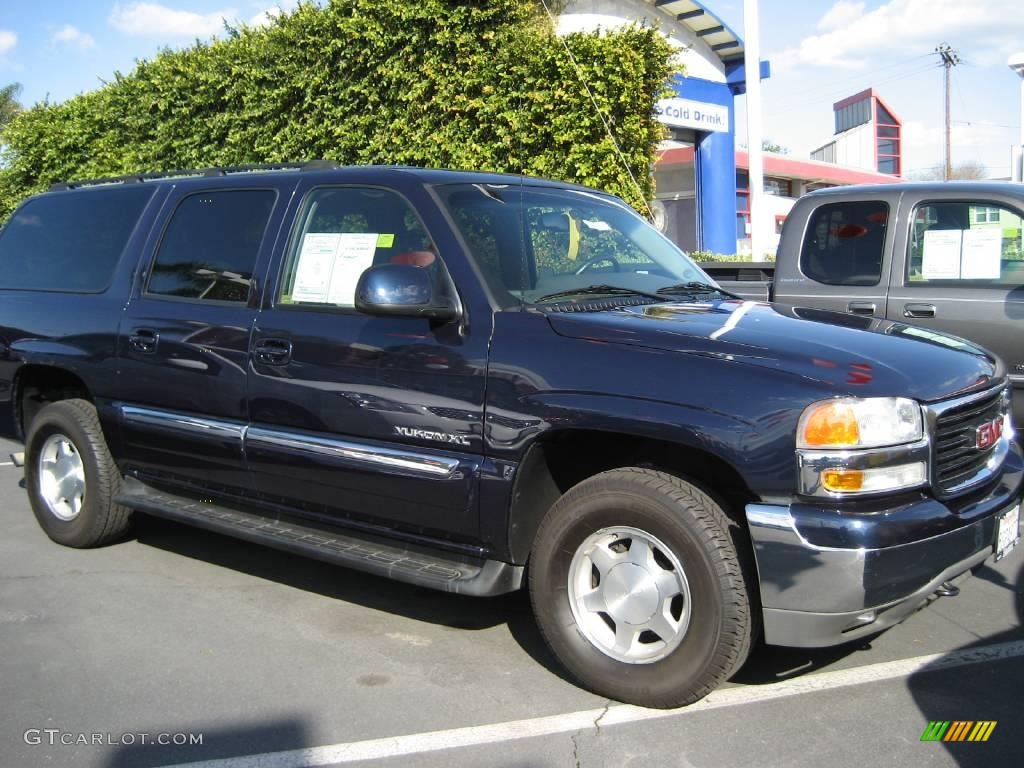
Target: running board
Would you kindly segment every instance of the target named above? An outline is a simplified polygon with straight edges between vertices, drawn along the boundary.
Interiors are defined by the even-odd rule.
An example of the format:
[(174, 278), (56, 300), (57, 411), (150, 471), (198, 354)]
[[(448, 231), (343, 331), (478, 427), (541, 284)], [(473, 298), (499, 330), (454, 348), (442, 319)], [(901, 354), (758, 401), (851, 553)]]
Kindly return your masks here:
[(133, 478), (125, 477), (124, 491), (115, 498), (115, 502), (140, 512), (202, 528), (241, 539), (426, 588), (472, 596), (493, 596), (515, 591), (521, 586), (523, 567), (492, 560), (469, 561), (455, 557), (446, 558), (442, 552), (428, 554), (410, 549), (402, 543), (335, 530), (316, 528), (306, 522), (239, 510), (162, 491)]

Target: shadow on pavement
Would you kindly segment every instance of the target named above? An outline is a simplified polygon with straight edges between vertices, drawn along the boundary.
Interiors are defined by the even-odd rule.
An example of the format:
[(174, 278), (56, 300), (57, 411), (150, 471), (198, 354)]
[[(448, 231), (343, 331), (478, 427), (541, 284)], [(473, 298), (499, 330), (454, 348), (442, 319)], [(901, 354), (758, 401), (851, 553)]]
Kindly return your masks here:
[(226, 726), (210, 729), (192, 724), (174, 727), (162, 725), (148, 735), (155, 740), (160, 733), (166, 735), (168, 740), (179, 734), (190, 736), (201, 734), (202, 744), (124, 744), (114, 747), (104, 764), (104, 768), (153, 768), (191, 762), (306, 748), (315, 738), (299, 718)]
[(467, 597), (414, 586), (232, 538), (228, 536), (139, 514), (135, 518), (134, 537), (139, 543), (326, 597), (432, 624), (470, 631), (476, 631), (506, 624), (512, 637), (527, 654), (553, 674), (566, 681), (572, 682), (547, 648), (536, 626), (526, 591), (490, 598)]
[[(921, 743), (922, 764), (938, 758), (938, 750), (945, 750), (946, 756), (965, 768), (1024, 765), (1024, 740), (1020, 736), (1022, 712), (1020, 691), (1024, 686), (1024, 657), (1018, 656), (949, 669), (926, 669), (911, 676), (906, 683), (922, 715), (921, 730), (931, 721), (997, 721), (987, 743), (946, 741)], [(1013, 582), (986, 564), (973, 576), (1013, 592), (1018, 626), (1000, 633), (988, 636), (954, 651), (958, 654), (971, 649), (1024, 640), (1024, 564), (1022, 563)], [(910, 740), (921, 739), (919, 734), (906, 734)]]

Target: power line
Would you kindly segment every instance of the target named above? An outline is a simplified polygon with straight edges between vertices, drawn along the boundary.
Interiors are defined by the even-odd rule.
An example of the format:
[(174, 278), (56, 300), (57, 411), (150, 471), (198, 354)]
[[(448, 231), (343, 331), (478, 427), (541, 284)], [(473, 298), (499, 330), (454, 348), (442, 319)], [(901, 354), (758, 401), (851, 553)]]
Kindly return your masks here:
[[(837, 85), (835, 79), (826, 87), (802, 91), (795, 100), (783, 98), (773, 102), (779, 106), (808, 103), (835, 96), (849, 95), (848, 91), (855, 86), (858, 81), (862, 82), (873, 75), (903, 67), (924, 58), (932, 56), (932, 52), (916, 56), (912, 56), (895, 61), (888, 65), (864, 72), (859, 72), (846, 78), (842, 78), (839, 82), (849, 83), (849, 85)], [(935, 62), (929, 62), (927, 66), (915, 68), (909, 72), (902, 73), (872, 84), (874, 85), (898, 80), (935, 68)]]

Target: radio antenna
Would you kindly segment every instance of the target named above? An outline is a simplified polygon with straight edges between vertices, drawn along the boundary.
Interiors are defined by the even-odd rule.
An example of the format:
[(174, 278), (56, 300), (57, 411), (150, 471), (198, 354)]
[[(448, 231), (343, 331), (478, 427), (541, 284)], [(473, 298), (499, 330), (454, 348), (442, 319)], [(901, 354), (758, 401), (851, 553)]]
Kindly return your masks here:
[[(586, 91), (595, 110), (599, 117), (619, 159), (626, 171), (647, 213), (649, 219), (653, 221), (653, 212), (646, 198), (642, 187), (631, 169), (619, 144), (611, 129), (609, 121), (599, 104), (583, 73), (582, 69), (563, 36), (558, 35), (581, 83)], [(540, 0), (548, 15), (553, 28), (557, 28), (557, 20), (547, 0)]]

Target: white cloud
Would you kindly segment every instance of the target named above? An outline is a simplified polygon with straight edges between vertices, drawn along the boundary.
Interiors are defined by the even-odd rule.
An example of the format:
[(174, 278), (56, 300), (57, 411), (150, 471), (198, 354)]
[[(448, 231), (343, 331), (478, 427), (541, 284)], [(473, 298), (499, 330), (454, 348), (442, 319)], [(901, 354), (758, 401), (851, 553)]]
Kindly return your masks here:
[(235, 19), (238, 14), (236, 9), (228, 8), (204, 14), (170, 8), (157, 3), (137, 2), (127, 6), (115, 4), (108, 19), (110, 24), (120, 31), (130, 35), (154, 37), (207, 37), (222, 32), (224, 19)]
[(11, 51), (16, 46), (18, 39), (16, 33), (6, 30), (0, 29), (0, 57)]
[(269, 24), (283, 12), (288, 12), (292, 10), (296, 7), (298, 0), (281, 0), (283, 1), (272, 7), (265, 8), (248, 20), (248, 25), (254, 27), (261, 27)]
[[(986, 124), (960, 124), (951, 125), (951, 141), (954, 166), (969, 161), (979, 163), (987, 167), (992, 175), (1005, 175), (1008, 161), (1008, 147), (1012, 140), (1013, 131), (1005, 127)], [(902, 132), (904, 167), (909, 171), (940, 167), (944, 162), (944, 127), (929, 125), (917, 120), (909, 120), (904, 123)]]
[(865, 3), (852, 0), (840, 0), (830, 8), (817, 24), (817, 29), (829, 31), (843, 28), (864, 14)]
[(95, 47), (95, 39), (89, 34), (83, 32), (73, 25), (68, 24), (63, 26), (52, 35), (51, 42), (55, 44), (63, 44), (76, 46), (83, 49), (86, 49)]
[(804, 38), (799, 45), (772, 56), (774, 68), (782, 70), (801, 65), (843, 68), (863, 67), (872, 56), (897, 51), (910, 55), (928, 53), (940, 42), (948, 40), (967, 54), (974, 45), (980, 55), (1003, 57), (1019, 45), (1024, 32), (1024, 14), (1020, 14), (1020, 0), (891, 0), (864, 14), (864, 3), (841, 0), (828, 10), (817, 26), (823, 33)]

